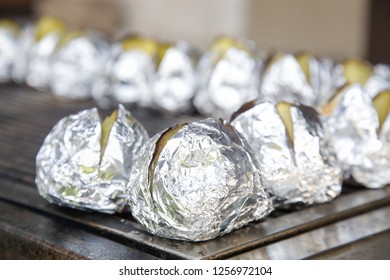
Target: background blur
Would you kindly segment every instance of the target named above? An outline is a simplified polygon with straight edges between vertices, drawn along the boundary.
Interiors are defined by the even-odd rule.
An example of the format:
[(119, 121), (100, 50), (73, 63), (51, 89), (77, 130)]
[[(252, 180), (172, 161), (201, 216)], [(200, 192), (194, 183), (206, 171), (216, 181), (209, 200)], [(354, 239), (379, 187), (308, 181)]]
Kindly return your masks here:
[(25, 16), (35, 18), (41, 15), (51, 15), (59, 17), (75, 28), (82, 27), (94, 28), (104, 33), (112, 39), (119, 38), (125, 34), (133, 32), (160, 39), (169, 40), (185, 39), (203, 51), (215, 37), (222, 34), (245, 37), (256, 41), (259, 47), (265, 51), (278, 50), (292, 52), (307, 50), (319, 55), (329, 56), (339, 61), (352, 56), (358, 56), (369, 60), (374, 63), (390, 63), (390, 1), (386, 0), (272, 0), (117, 0), (0, 0), (0, 16)]

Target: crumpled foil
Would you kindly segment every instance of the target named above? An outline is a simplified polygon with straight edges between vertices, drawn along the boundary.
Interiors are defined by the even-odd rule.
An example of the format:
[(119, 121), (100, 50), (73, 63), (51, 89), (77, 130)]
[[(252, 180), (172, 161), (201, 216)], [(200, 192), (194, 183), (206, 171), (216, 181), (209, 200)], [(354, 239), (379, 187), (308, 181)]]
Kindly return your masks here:
[(332, 96), (336, 90), (338, 85), (335, 80), (337, 73), (334, 68), (334, 64), (332, 60), (328, 58), (317, 58), (311, 55), (308, 63), (309, 77), (309, 81), (299, 63), (296, 56), (289, 54), (276, 54), (265, 67), (262, 76), (259, 100), (277, 103), (277, 102), (284, 101), (296, 104), (303, 104), (308, 106), (315, 107), (325, 104)]
[(340, 93), (339, 101), (331, 115), (324, 118), (327, 123), (328, 136), (333, 143), (336, 153), (344, 172), (344, 176), (347, 180), (350, 176), (356, 181), (369, 188), (380, 188), (390, 183), (390, 116), (388, 115), (378, 135), (379, 124), (378, 115), (372, 104), (370, 97), (358, 83), (344, 87)]
[(14, 61), (17, 55), (17, 49), (18, 25), (11, 21), (0, 21), (0, 83), (3, 83), (11, 81), (11, 73)]
[[(152, 107), (152, 101), (151, 90), (155, 69), (157, 50), (157, 43), (150, 39), (134, 36), (132, 36), (119, 42), (114, 43), (110, 51), (109, 57), (104, 72), (94, 85), (93, 96), (97, 103), (106, 106), (113, 103), (112, 101), (129, 104), (137, 104), (143, 107)], [(144, 44), (148, 44), (147, 50), (144, 49)], [(130, 44), (130, 48), (125, 46)]]
[(192, 99), (195, 93), (196, 83), (196, 66), (198, 59), (198, 54), (195, 49), (190, 46), (186, 41), (180, 41), (174, 45), (169, 46), (161, 57), (157, 67), (153, 84), (152, 97), (157, 108), (173, 113), (185, 113), (191, 111), (192, 103)]
[(156, 143), (164, 132), (156, 135), (149, 141), (142, 156), (138, 159), (132, 171), (127, 189), (129, 196), (129, 201), (133, 216), (152, 233), (166, 238), (195, 241), (207, 240), (239, 228), (250, 222), (267, 216), (272, 209), (272, 204), (262, 186), (258, 164), (252, 150), (241, 136), (229, 125), (225, 125), (220, 121), (207, 119), (186, 125), (179, 130), (166, 144), (159, 157), (153, 174), (149, 174), (149, 167), (156, 149)]
[[(372, 100), (376, 95), (385, 90), (390, 90), (390, 66), (385, 64), (377, 64), (372, 66), (372, 74), (365, 83), (366, 84), (362, 85), (364, 91)], [(338, 89), (344, 85), (348, 82), (343, 74), (344, 70), (343, 64), (338, 64), (335, 69), (335, 76), (337, 77), (337, 81)], [(367, 63), (369, 62), (364, 62)]]
[(275, 208), (297, 208), (308, 205), (327, 202), (335, 198), (341, 191), (341, 172), (336, 159), (333, 148), (323, 135), (323, 129), (318, 115), (314, 109), (302, 105), (291, 107), (291, 116), (293, 124), (293, 145), (289, 140), (285, 126), (274, 104), (270, 102), (261, 102), (251, 108), (235, 116), (231, 123), (247, 140), (255, 152), (260, 166), (263, 184), (270, 194), (273, 200)]
[(141, 149), (148, 138), (147, 133), (140, 123), (133, 118), (130, 113), (120, 104), (118, 110), (118, 116), (111, 130), (103, 156), (101, 156), (101, 132), (102, 128), (100, 118), (96, 108), (82, 111), (64, 118), (57, 123), (45, 139), (36, 159), (36, 182), (40, 194), (50, 202), (56, 204), (85, 210), (89, 209), (108, 213), (119, 212), (123, 210), (127, 204), (125, 198), (125, 186), (128, 181), (129, 174), (135, 160), (139, 155)]
[[(198, 111), (207, 116), (220, 117), (226, 119), (245, 103), (258, 97), (258, 89), (260, 81), (260, 74), (263, 64), (260, 54), (256, 50), (254, 43), (250, 41), (242, 39), (236, 40), (223, 37), (216, 40), (212, 46), (201, 57), (197, 68), (199, 83), (196, 95), (194, 99), (194, 104)], [(231, 46), (226, 49), (220, 50), (214, 46), (219, 44), (222, 40), (226, 40), (230, 41)]]
[(92, 85), (93, 81), (99, 76), (106, 61), (108, 55), (109, 43), (96, 33), (88, 32), (72, 32), (65, 36), (71, 37), (67, 42), (63, 42), (61, 46), (57, 49), (53, 55), (52, 63), (51, 78), (50, 82), (52, 91), (56, 96), (72, 99), (86, 99), (91, 97)]
[(58, 20), (53, 18), (44, 17), (38, 21), (34, 27), (34, 41), (28, 52), (28, 59), (26, 75), (26, 83), (30, 86), (38, 90), (45, 90), (49, 88), (51, 76), (51, 62), (52, 56), (58, 44), (66, 29), (64, 24)]

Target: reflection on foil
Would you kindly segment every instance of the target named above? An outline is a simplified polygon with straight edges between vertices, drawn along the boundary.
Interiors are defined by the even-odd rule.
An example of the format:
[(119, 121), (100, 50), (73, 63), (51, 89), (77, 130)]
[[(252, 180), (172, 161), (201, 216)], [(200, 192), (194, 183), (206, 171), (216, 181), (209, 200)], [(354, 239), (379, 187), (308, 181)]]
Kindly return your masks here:
[(118, 114), (109, 133), (106, 145), (103, 148), (102, 141), (103, 135), (102, 126), (97, 109), (89, 109), (64, 118), (57, 123), (45, 139), (36, 159), (36, 182), (40, 194), (50, 202), (65, 206), (81, 209), (88, 209), (110, 213), (122, 211), (126, 205), (125, 196), (125, 187), (135, 159), (139, 156), (140, 151), (148, 138), (146, 131), (121, 104), (118, 109)]
[(48, 89), (51, 77), (51, 62), (52, 56), (61, 38), (64, 34), (66, 30), (65, 24), (57, 19), (50, 17), (43, 17), (34, 25), (34, 41), (28, 52), (28, 59), (26, 75), (26, 84), (39, 90), (44, 90)]
[(323, 129), (317, 113), (314, 109), (304, 106), (291, 106), (290, 115), (292, 123), (293, 139), (289, 139), (286, 127), (275, 105), (270, 102), (262, 102), (235, 116), (231, 123), (247, 140), (255, 152), (259, 161), (263, 184), (273, 199), (275, 208), (291, 208), (318, 203), (323, 203), (333, 199), (341, 192), (341, 176), (332, 147), (323, 136)]
[(158, 47), (157, 43), (153, 40), (136, 36), (131, 36), (121, 41), (116, 43), (112, 46), (107, 64), (101, 77), (95, 83), (93, 91), (93, 96), (97, 103), (101, 105), (106, 106), (111, 103), (115, 103), (137, 104), (143, 107), (152, 107), (151, 87), (155, 70), (155, 63)]
[(11, 81), (11, 73), (14, 62), (18, 54), (17, 51), (17, 41), (19, 29), (18, 25), (12, 21), (0, 20), (0, 83), (3, 83)]
[(195, 67), (196, 67), (198, 56), (196, 52), (188, 43), (181, 41), (174, 45), (167, 46), (160, 58), (153, 83), (152, 97), (157, 107), (165, 111), (176, 113), (185, 113), (189, 112), (192, 106), (192, 99), (195, 93), (196, 81)]
[(336, 90), (337, 86), (335, 82), (336, 73), (334, 69), (334, 64), (332, 60), (328, 58), (318, 58), (304, 53), (299, 56), (295, 56), (291, 54), (277, 54), (272, 57), (263, 72), (259, 99), (264, 101), (277, 102), (283, 101), (315, 107), (319, 106), (326, 103)]
[(207, 240), (241, 227), (252, 221), (265, 217), (272, 209), (272, 204), (262, 186), (258, 164), (252, 150), (241, 136), (231, 126), (212, 119), (208, 119), (178, 127), (172, 133), (172, 128), (154, 136), (148, 143), (143, 154), (137, 161), (132, 171), (127, 189), (133, 216), (152, 233), (164, 237), (175, 239), (195, 241)]
[[(329, 137), (333, 143), (338, 158), (344, 171), (344, 177), (347, 179), (350, 175), (358, 182), (370, 188), (377, 188), (382, 187), (390, 183), (390, 148), (390, 118), (388, 113), (379, 133), (379, 126), (378, 115), (369, 96), (360, 85), (354, 84), (343, 88), (334, 99), (335, 104), (330, 105), (333, 109), (328, 115), (324, 117), (327, 123)], [(327, 112), (325, 108), (324, 112)]]
[(220, 117), (226, 119), (243, 104), (258, 97), (258, 90), (260, 79), (260, 71), (262, 67), (262, 61), (256, 51), (252, 42), (241, 40), (235, 40), (225, 37), (221, 37), (213, 43), (209, 50), (204, 53), (199, 61), (198, 70), (199, 87), (194, 100), (194, 104), (199, 112), (207, 116)]

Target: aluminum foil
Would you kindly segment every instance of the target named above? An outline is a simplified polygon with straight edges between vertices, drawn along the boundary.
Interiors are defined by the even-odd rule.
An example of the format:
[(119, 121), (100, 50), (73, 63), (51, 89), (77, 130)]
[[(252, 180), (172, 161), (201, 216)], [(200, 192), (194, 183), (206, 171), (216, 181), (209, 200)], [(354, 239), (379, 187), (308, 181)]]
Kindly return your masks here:
[(221, 37), (216, 40), (209, 49), (202, 55), (197, 68), (199, 82), (197, 93), (194, 100), (194, 104), (198, 111), (203, 114), (208, 116), (219, 117), (226, 119), (243, 104), (258, 97), (258, 90), (260, 79), (260, 72), (263, 64), (262, 60), (256, 50), (253, 42), (248, 41), (241, 39), (237, 40), (225, 37)]
[(102, 127), (100, 118), (96, 108), (82, 111), (64, 118), (57, 123), (45, 139), (36, 159), (36, 182), (40, 194), (50, 202), (64, 206), (86, 210), (92, 210), (110, 213), (122, 211), (127, 204), (125, 200), (125, 187), (134, 161), (139, 155), (141, 149), (148, 138), (146, 131), (139, 122), (132, 117), (130, 113), (120, 104), (118, 110), (118, 116), (111, 130), (106, 147), (103, 155), (101, 149), (101, 135)]
[[(372, 65), (365, 61), (357, 60), (359, 62), (364, 63), (372, 67), (372, 74), (364, 84), (361, 84), (365, 93), (373, 99), (379, 93), (386, 90), (390, 90), (390, 66), (383, 64)], [(344, 75), (344, 68), (343, 64), (338, 64), (335, 69), (335, 72), (337, 87), (340, 88), (349, 82)]]
[(273, 200), (275, 208), (297, 208), (301, 206), (327, 202), (335, 198), (341, 191), (341, 172), (336, 160), (333, 148), (323, 135), (323, 129), (318, 115), (314, 109), (305, 106), (291, 107), (291, 116), (293, 124), (293, 142), (289, 141), (285, 126), (274, 104), (270, 102), (260, 102), (260, 103), (235, 116), (231, 123), (247, 140), (255, 152), (259, 163), (264, 187), (268, 190)]
[(183, 113), (190, 112), (192, 107), (192, 99), (194, 95), (196, 86), (196, 74), (195, 72), (198, 59), (198, 55), (195, 49), (190, 46), (187, 42), (181, 41), (173, 45), (168, 46), (160, 45), (164, 49), (157, 67), (153, 84), (152, 97), (157, 108), (173, 113)]
[(99, 76), (106, 61), (108, 54), (109, 44), (102, 37), (95, 33), (89, 32), (69, 32), (64, 38), (54, 54), (51, 68), (51, 81), (50, 81), (52, 92), (57, 96), (72, 99), (86, 99), (91, 97), (92, 85), (93, 81)]
[(11, 81), (11, 73), (14, 61), (17, 55), (17, 38), (19, 30), (19, 26), (15, 23), (11, 21), (0, 20), (0, 83), (5, 83)]
[(31, 23), (26, 23), (22, 28), (17, 39), (17, 43), (15, 47), (17, 54), (14, 60), (12, 69), (11, 70), (11, 76), (13, 81), (18, 84), (25, 83), (26, 78), (28, 69), (29, 57), (29, 52), (33, 45), (35, 40), (35, 36), (34, 27)]
[(28, 57), (28, 61), (26, 75), (26, 83), (30, 86), (39, 90), (45, 90), (49, 88), (51, 73), (51, 58), (60, 40), (66, 29), (64, 24), (55, 18), (44, 17), (37, 22), (34, 28), (34, 38), (35, 40), (29, 50)]
[(356, 181), (369, 188), (380, 188), (390, 183), (390, 142), (390, 118), (388, 114), (380, 132), (378, 133), (379, 124), (377, 112), (373, 106), (369, 95), (364, 90), (362, 86), (355, 84), (346, 87), (341, 90), (338, 96), (338, 101), (330, 115), (325, 117), (327, 123), (328, 133), (344, 172), (344, 178), (347, 179), (351, 176)]
[(105, 105), (111, 103), (112, 99), (118, 103), (137, 104), (144, 107), (152, 107), (151, 87), (155, 71), (155, 60), (157, 53), (157, 42), (149, 39), (135, 36), (131, 36), (113, 45), (110, 52), (110, 56), (103, 74), (96, 82), (94, 86), (93, 95), (94, 99), (100, 104)]
[(182, 240), (198, 241), (207, 240), (241, 227), (252, 221), (265, 217), (273, 209), (272, 204), (262, 186), (258, 164), (252, 150), (241, 136), (229, 125), (225, 125), (220, 121), (207, 119), (186, 125), (179, 130), (169, 139), (159, 155), (154, 172), (149, 167), (156, 152), (156, 144), (163, 133), (155, 135), (148, 143), (143, 154), (137, 161), (132, 171), (127, 189), (133, 216), (152, 233), (163, 237)]
[(337, 73), (334, 68), (334, 64), (332, 60), (328, 58), (317, 58), (311, 55), (308, 64), (308, 78), (305, 74), (297, 59), (297, 57), (291, 54), (276, 54), (271, 59), (265, 68), (262, 77), (259, 100), (274, 102), (275, 103), (282, 101), (316, 107), (325, 104), (331, 97), (337, 88), (337, 84), (335, 80)]

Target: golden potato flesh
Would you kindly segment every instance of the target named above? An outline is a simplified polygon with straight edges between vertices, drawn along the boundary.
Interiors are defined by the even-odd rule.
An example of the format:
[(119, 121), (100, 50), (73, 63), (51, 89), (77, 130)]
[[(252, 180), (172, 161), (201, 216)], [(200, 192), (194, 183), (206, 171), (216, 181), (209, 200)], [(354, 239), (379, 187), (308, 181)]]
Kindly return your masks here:
[(296, 58), (307, 80), (310, 84), (311, 79), (310, 74), (310, 68), (309, 64), (311, 59), (312, 61), (313, 57), (313, 56), (307, 53), (303, 53), (299, 55)]
[(379, 124), (379, 132), (381, 129), (383, 124), (387, 117), (389, 113), (390, 107), (390, 90), (388, 90), (382, 92), (376, 96), (373, 100), (373, 104), (378, 114)]
[(143, 51), (151, 56), (157, 55), (156, 54), (158, 50), (158, 46), (157, 42), (151, 39), (144, 38), (140, 37), (130, 37), (121, 41), (122, 47), (125, 51), (128, 51), (138, 49)]
[(106, 118), (105, 119), (102, 124), (101, 129), (101, 151), (100, 158), (102, 158), (104, 154), (107, 144), (111, 130), (114, 124), (118, 117), (118, 110), (115, 110), (111, 115)]
[(357, 83), (361, 85), (364, 85), (370, 77), (372, 75), (373, 71), (371, 64), (365, 61), (356, 59), (351, 59), (346, 61), (343, 65), (344, 69), (344, 76), (347, 82), (350, 83)]
[(66, 27), (64, 23), (61, 21), (53, 17), (50, 17), (46, 16), (48, 17), (43, 17), (37, 22), (36, 27), (36, 41), (38, 41), (48, 34), (54, 32), (59, 33), (63, 33), (66, 31)]
[(287, 134), (291, 144), (292, 144), (292, 147), (294, 143), (293, 126), (293, 122), (291, 116), (291, 108), (293, 105), (289, 103), (285, 102), (279, 102), (276, 106), (276, 108), (286, 128)]

